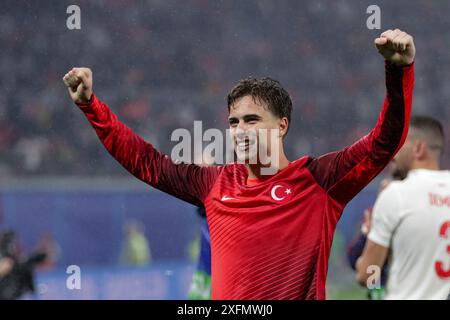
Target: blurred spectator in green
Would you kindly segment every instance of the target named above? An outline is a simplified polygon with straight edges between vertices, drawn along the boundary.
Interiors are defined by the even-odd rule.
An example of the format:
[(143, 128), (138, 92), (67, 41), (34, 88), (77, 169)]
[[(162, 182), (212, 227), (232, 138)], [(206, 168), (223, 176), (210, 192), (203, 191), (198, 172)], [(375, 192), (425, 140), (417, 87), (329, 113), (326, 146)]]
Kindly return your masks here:
[(145, 266), (150, 264), (151, 260), (151, 253), (149, 245), (145, 235), (145, 229), (142, 223), (136, 220), (131, 220), (126, 223), (124, 229), (125, 237), (122, 246), (120, 258), (120, 263), (125, 266)]

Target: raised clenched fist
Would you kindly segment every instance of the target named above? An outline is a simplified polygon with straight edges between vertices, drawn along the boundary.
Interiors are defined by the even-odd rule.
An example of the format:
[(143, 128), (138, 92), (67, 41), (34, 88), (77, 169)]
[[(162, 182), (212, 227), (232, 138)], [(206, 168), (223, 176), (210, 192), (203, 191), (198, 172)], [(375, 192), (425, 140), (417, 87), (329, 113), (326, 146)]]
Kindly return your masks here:
[(386, 60), (400, 66), (405, 65), (411, 64), (414, 60), (416, 51), (414, 44), (413, 37), (405, 32), (398, 29), (393, 30), (388, 30), (382, 33), (379, 38), (375, 38), (375, 44), (379, 51), (381, 55), (383, 55)]
[(76, 103), (87, 103), (91, 98), (93, 91), (92, 89), (93, 85), (92, 71), (88, 68), (72, 68), (63, 78), (64, 84), (68, 87), (69, 93), (72, 99)]

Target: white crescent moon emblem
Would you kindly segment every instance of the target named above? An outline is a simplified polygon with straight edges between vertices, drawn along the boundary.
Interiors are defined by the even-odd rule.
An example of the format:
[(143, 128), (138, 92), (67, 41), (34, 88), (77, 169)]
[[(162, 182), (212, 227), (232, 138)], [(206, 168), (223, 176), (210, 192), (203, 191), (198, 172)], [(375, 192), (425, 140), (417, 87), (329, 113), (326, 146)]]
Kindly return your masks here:
[(272, 198), (277, 201), (281, 201), (285, 199), (285, 197), (281, 198), (276, 196), (276, 190), (281, 187), (284, 187), (280, 185), (277, 185), (273, 187), (271, 193)]

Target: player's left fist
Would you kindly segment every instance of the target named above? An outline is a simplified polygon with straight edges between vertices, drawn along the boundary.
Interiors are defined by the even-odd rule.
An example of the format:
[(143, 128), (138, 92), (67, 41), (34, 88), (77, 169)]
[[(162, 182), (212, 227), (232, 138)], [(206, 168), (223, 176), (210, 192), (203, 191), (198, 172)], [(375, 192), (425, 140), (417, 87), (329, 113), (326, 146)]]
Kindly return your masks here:
[(399, 66), (408, 65), (414, 62), (416, 50), (412, 36), (398, 29), (393, 30), (388, 30), (382, 33), (379, 38), (375, 38), (375, 44), (378, 49), (380, 53), (386, 60), (391, 62)]

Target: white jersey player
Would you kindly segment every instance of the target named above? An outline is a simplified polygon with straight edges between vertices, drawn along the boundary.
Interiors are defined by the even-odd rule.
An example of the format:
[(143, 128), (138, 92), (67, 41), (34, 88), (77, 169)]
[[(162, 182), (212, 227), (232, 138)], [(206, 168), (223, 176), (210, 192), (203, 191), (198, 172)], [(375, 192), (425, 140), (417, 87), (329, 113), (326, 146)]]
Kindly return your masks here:
[(377, 275), (376, 270), (381, 270), (387, 258), (390, 265), (386, 291), (386, 299), (448, 299), (450, 292), (450, 171), (440, 170), (440, 160), (443, 151), (444, 137), (442, 126), (438, 121), (429, 117), (415, 116), (411, 120), (409, 133), (404, 145), (395, 157), (393, 163), (396, 174), (406, 178), (402, 181), (394, 181), (380, 194), (374, 206), (371, 227), (364, 251), (357, 263), (357, 281), (364, 286), (373, 284), (373, 277)]

